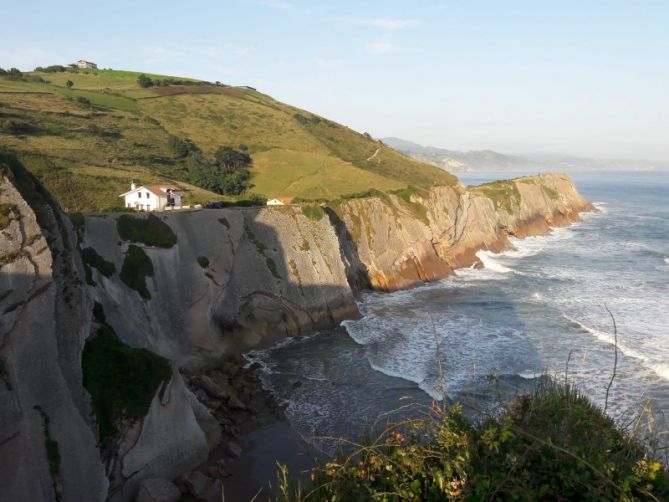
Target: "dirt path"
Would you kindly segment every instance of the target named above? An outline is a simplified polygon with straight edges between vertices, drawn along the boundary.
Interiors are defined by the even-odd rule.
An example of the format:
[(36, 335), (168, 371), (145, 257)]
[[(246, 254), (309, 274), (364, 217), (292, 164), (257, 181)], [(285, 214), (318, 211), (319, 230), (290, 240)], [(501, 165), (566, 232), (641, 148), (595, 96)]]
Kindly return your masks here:
[(367, 157), (366, 161), (370, 161), (377, 157), (380, 151), (380, 148), (377, 148), (375, 152), (368, 158)]

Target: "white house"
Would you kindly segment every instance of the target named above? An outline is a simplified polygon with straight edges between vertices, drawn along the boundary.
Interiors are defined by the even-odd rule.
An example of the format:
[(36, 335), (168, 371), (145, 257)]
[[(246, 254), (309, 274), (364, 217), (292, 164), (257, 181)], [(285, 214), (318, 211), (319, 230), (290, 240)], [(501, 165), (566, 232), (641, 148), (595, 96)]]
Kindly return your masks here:
[(266, 203), (267, 207), (268, 206), (287, 205), (292, 203), (294, 198), (290, 197), (282, 197), (278, 198), (268, 199)]
[(75, 63), (78, 68), (87, 69), (97, 69), (97, 64), (95, 63), (84, 60), (80, 60), (76, 63)]
[(176, 188), (164, 185), (150, 185), (137, 187), (133, 181), (131, 184), (131, 190), (118, 196), (124, 198), (125, 207), (129, 208), (133, 208), (140, 211), (149, 211), (162, 210), (168, 207), (179, 207), (182, 205), (180, 191)]

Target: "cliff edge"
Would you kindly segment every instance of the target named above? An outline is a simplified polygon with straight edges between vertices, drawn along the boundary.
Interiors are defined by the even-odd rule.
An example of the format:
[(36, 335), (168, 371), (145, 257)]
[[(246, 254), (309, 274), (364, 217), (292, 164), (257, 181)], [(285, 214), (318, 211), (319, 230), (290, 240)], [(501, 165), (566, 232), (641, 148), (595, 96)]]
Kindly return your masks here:
[[(136, 214), (101, 213), (66, 217), (35, 179), (16, 162), (2, 165), (0, 192), (0, 453), (2, 500), (133, 500), (143, 479), (155, 477), (173, 478), (199, 464), (222, 438), (219, 425), (181, 376), (216, 367), (234, 355), (291, 336), (330, 326), (357, 315), (356, 294), (364, 288), (390, 291), (449, 276), (456, 268), (475, 264), (478, 249), (500, 251), (510, 246), (508, 237), (534, 235), (578, 219), (580, 212), (592, 209), (565, 174), (541, 175), (467, 188), (459, 186), (410, 189), (319, 205)], [(117, 361), (120, 366), (97, 371), (102, 363)], [(142, 384), (126, 392), (133, 377)]]

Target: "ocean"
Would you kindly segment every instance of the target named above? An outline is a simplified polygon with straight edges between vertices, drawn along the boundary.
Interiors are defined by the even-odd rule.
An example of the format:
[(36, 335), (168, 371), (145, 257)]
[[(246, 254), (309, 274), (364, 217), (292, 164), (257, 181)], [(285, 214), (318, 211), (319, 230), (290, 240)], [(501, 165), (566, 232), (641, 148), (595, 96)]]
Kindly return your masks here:
[[(669, 172), (599, 172), (572, 174), (579, 191), (599, 208), (597, 212), (583, 214), (583, 221), (552, 231), (549, 235), (513, 241), (514, 249), (498, 254), (479, 252), (484, 269), (460, 269), (455, 276), (408, 290), (391, 293), (364, 293), (358, 302), (362, 318), (343, 322), (339, 328), (288, 340), (268, 350), (253, 353), (248, 357), (264, 366), (263, 384), (286, 404), (286, 413), (295, 431), (327, 453), (333, 453), (337, 443), (331, 437), (355, 439), (366, 433), (370, 427), (411, 403), (429, 404), (433, 399), (464, 403), (470, 413), (489, 413), (511, 396), (530, 388), (544, 373), (576, 384), (595, 402), (603, 407), (614, 367), (617, 329), (617, 368), (608, 399), (607, 412), (621, 423), (628, 423), (642, 410), (652, 410), (652, 429), (667, 430), (665, 413), (669, 411)], [(527, 173), (469, 173), (461, 176), (463, 183), (474, 184)]]

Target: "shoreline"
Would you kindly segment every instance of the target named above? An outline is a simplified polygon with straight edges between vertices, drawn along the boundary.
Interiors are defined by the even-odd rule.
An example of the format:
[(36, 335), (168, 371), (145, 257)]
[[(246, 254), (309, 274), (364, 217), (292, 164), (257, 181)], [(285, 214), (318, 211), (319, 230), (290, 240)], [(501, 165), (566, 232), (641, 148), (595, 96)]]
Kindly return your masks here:
[(226, 502), (266, 501), (275, 495), (280, 464), (287, 467), (293, 479), (308, 481), (311, 469), (324, 454), (308, 443), (295, 431), (284, 413), (282, 406), (271, 392), (265, 389), (260, 378), (262, 371), (261, 366), (241, 356), (237, 356), (214, 370), (183, 375), (189, 387), (201, 404), (205, 406), (220, 426), (222, 433), (217, 445), (209, 452), (207, 460), (188, 473), (184, 473), (175, 482), (184, 495), (179, 499), (183, 502), (199, 500), (193, 496), (193, 483), (189, 481), (196, 472), (208, 478), (211, 485), (220, 486), (210, 498), (205, 495), (204, 499), (218, 502), (217, 494), (222, 489)]

